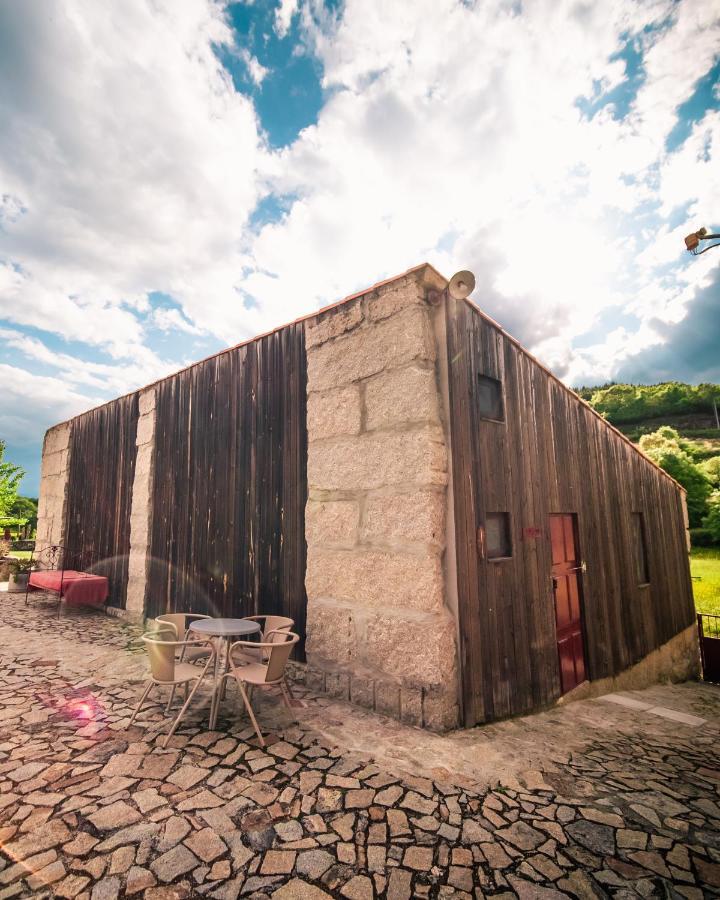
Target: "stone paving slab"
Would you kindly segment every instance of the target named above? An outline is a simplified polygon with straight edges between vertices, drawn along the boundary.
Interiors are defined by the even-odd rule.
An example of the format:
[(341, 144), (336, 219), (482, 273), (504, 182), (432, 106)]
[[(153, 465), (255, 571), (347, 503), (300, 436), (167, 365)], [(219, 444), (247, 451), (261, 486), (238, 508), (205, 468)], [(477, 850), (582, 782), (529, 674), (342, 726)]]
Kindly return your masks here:
[(615, 704), (575, 703), (534, 716), (438, 737), (316, 697), (299, 684), (294, 688), (303, 705), (289, 713), (268, 694), (257, 703), (260, 721), (272, 731), (263, 750), (230, 698), (215, 732), (207, 731), (207, 706), (199, 705), (164, 750), (160, 742), (168, 724), (161, 702), (151, 704), (132, 728), (127, 727), (144, 675), (144, 656), (134, 648), (137, 630), (97, 613), (55, 616), (52, 609), (25, 608), (20, 599), (0, 595), (0, 897), (77, 897), (89, 900), (120, 897), (307, 898), (516, 897), (541, 900), (562, 897), (702, 897), (720, 895), (720, 690), (707, 685), (664, 686), (632, 694), (638, 701), (708, 719), (698, 728)]
[(670, 709), (663, 707), (658, 706), (648, 709), (648, 714), (657, 715), (694, 728), (704, 725), (706, 720), (700, 717), (691, 715), (678, 710)]

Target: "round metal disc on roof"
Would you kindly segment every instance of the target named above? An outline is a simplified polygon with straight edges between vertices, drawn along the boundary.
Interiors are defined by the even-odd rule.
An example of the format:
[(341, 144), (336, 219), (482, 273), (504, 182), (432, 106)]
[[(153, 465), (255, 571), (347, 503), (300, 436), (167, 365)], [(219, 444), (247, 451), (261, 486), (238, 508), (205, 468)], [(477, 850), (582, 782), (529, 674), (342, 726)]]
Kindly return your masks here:
[(465, 269), (454, 274), (451, 279), (448, 286), (448, 291), (453, 298), (459, 300), (464, 299), (472, 293), (475, 287), (475, 278), (472, 272)]

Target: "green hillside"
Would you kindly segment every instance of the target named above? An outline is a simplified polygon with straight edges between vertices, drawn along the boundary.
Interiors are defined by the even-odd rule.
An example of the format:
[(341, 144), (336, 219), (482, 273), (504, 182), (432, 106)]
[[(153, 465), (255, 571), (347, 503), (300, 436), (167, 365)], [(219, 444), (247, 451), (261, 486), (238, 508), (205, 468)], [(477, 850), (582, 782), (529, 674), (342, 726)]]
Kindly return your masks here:
[(652, 385), (612, 384), (577, 388), (577, 392), (611, 423), (626, 434), (650, 458), (662, 467), (686, 488), (692, 539), (696, 546), (720, 545), (720, 384), (704, 384), (695, 386), (677, 382)]

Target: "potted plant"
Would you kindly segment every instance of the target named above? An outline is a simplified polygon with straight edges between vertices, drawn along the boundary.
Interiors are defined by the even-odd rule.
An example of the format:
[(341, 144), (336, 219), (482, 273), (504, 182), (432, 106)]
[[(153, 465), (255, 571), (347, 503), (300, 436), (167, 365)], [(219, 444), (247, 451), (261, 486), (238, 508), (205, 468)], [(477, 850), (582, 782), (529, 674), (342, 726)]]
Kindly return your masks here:
[(27, 589), (29, 574), (35, 566), (35, 561), (30, 559), (13, 558), (9, 561), (10, 567), (10, 571), (8, 587), (8, 592), (23, 592)]

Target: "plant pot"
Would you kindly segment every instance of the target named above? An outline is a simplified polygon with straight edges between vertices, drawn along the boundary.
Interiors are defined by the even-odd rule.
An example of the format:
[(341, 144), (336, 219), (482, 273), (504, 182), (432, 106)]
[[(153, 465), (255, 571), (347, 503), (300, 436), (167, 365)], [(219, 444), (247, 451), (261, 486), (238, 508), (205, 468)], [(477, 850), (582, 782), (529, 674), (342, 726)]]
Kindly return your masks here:
[(8, 592), (25, 592), (27, 588), (29, 576), (27, 573), (19, 574), (10, 572), (8, 587)]

